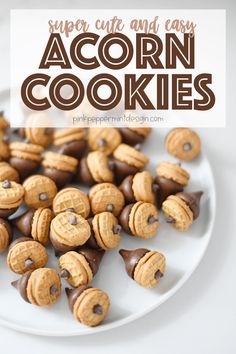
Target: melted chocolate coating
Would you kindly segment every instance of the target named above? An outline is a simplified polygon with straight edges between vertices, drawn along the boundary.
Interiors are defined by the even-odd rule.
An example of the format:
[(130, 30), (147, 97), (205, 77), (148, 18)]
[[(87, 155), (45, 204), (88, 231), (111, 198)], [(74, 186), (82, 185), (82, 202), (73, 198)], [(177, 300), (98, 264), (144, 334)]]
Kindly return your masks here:
[(80, 139), (82, 140), (72, 141), (70, 142), (65, 144), (60, 148), (60, 152), (66, 155), (79, 159), (81, 159), (87, 146), (86, 140), (84, 139)]
[(48, 168), (44, 168), (43, 171), (43, 175), (44, 175), (52, 179), (56, 184), (58, 188), (59, 189), (63, 188), (65, 185), (70, 183), (72, 179), (73, 175), (73, 173), (64, 171), (60, 171), (56, 169)]
[(89, 186), (91, 186), (95, 184), (96, 182), (93, 178), (89, 170), (87, 163), (87, 158), (83, 157), (79, 164), (77, 178), (78, 182), (82, 182)]
[(193, 213), (193, 217), (194, 221), (199, 215), (200, 211), (200, 200), (203, 193), (202, 191), (197, 191), (199, 192), (188, 193), (184, 192), (178, 193), (175, 195), (177, 196), (187, 204)]
[(115, 178), (117, 182), (117, 183), (121, 183), (122, 180), (129, 175), (133, 175), (137, 173), (140, 170), (134, 166), (128, 165), (127, 163), (120, 161), (116, 159), (112, 160), (115, 162)]
[(134, 131), (129, 129), (130, 128), (120, 128), (119, 130), (122, 136), (122, 138), (123, 142), (129, 145), (134, 146), (137, 144), (139, 144), (143, 143), (144, 139), (144, 136), (141, 135)]
[(166, 200), (169, 195), (172, 195), (183, 191), (183, 186), (176, 182), (172, 180), (162, 177), (156, 176), (154, 180), (154, 183), (158, 184), (160, 188), (158, 189), (156, 193), (157, 197), (157, 202), (158, 208), (161, 208), (162, 203)]
[(138, 248), (140, 249), (131, 250), (133, 251), (123, 249), (119, 250), (119, 252), (123, 259), (125, 263), (126, 270), (129, 276), (133, 279), (134, 275), (135, 268), (139, 261), (149, 250), (144, 248)]
[(129, 218), (130, 212), (134, 204), (130, 204), (126, 206), (122, 211), (119, 218), (119, 221), (124, 231), (129, 234), (133, 234), (132, 233), (129, 227)]
[(27, 271), (21, 278), (16, 281), (14, 281), (10, 284), (13, 286), (17, 289), (22, 297), (26, 302), (30, 302), (27, 295), (27, 287), (28, 281), (33, 271), (34, 270), (29, 270), (31, 271)]
[(76, 288), (75, 289), (65, 288), (65, 289), (68, 300), (69, 307), (72, 313), (73, 313), (73, 308), (76, 301), (79, 296), (87, 289), (91, 288), (91, 286), (83, 285)]
[(119, 188), (122, 192), (124, 194), (125, 198), (128, 203), (134, 203), (136, 200), (134, 196), (134, 193), (132, 187), (133, 181), (133, 177), (134, 176), (130, 175), (123, 180), (119, 187)]
[(99, 251), (87, 248), (84, 247), (84, 248), (79, 249), (78, 252), (84, 256), (89, 264), (92, 270), (93, 276), (98, 272), (99, 266), (105, 252), (103, 251)]
[(31, 231), (33, 218), (35, 211), (34, 209), (27, 210), (24, 214), (17, 218), (13, 220), (12, 221), (13, 225), (17, 227), (23, 234), (23, 235), (27, 237), (31, 235)]
[(22, 159), (15, 157), (11, 157), (9, 161), (12, 167), (14, 167), (18, 172), (20, 176), (20, 180), (23, 181), (29, 176), (35, 173), (39, 167), (40, 166), (40, 162), (30, 160)]

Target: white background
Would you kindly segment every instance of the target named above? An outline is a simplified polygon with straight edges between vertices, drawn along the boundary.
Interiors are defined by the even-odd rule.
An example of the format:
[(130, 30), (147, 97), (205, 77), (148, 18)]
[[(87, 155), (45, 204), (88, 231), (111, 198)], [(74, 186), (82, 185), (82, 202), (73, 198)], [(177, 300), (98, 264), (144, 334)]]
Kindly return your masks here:
[[(203, 147), (211, 162), (215, 174), (217, 193), (217, 216), (213, 236), (205, 256), (199, 267), (184, 287), (172, 298), (158, 309), (138, 321), (112, 331), (89, 336), (65, 339), (37, 337), (19, 333), (0, 327), (1, 353), (34, 354), (94, 353), (99, 354), (134, 353), (185, 354), (232, 354), (236, 353), (236, 341), (235, 337), (236, 321), (236, 289), (235, 280), (236, 258), (236, 247), (235, 206), (236, 194), (235, 179), (236, 175), (235, 100), (235, 47), (234, 49), (236, 32), (235, 1), (213, 1), (181, 1), (123, 1), (119, 0), (119, 7), (164, 8), (227, 8), (227, 29), (228, 33), (227, 42), (228, 47), (227, 58), (227, 118), (226, 129), (203, 129), (199, 131), (203, 140)], [(68, 8), (68, 2), (71, 8), (108, 7), (118, 7), (118, 3), (110, 1), (45, 1), (11, 1), (1, 0), (0, 22), (1, 37), (0, 48), (1, 57), (0, 78), (0, 88), (7, 87), (9, 83), (9, 8), (53, 7)]]

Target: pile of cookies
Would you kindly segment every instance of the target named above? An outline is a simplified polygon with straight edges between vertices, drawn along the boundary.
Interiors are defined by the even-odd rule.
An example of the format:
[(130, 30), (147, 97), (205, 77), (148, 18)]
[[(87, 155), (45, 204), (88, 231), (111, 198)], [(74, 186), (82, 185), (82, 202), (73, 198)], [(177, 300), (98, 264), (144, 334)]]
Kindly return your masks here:
[[(87, 129), (79, 128), (55, 130), (50, 128), (26, 128), (11, 132), (2, 112), (0, 118), (0, 252), (7, 251), (6, 263), (10, 270), (22, 276), (12, 283), (25, 301), (38, 306), (46, 306), (54, 304), (61, 295), (62, 279), (69, 285), (65, 290), (68, 298), (69, 307), (77, 321), (90, 326), (95, 326), (101, 323), (108, 313), (110, 305), (109, 297), (103, 290), (90, 285), (98, 270), (105, 252), (119, 247), (122, 230), (129, 234), (135, 241), (136, 237), (148, 240), (156, 235), (159, 229), (159, 214), (161, 209), (167, 222), (178, 231), (186, 231), (198, 216), (202, 191), (188, 193), (183, 190), (188, 184), (191, 175), (179, 164), (163, 161), (157, 166), (155, 177), (145, 168), (150, 159), (139, 150), (151, 132), (151, 128), (93, 128)], [(166, 260), (164, 255), (157, 251), (146, 248), (140, 248), (132, 250), (119, 249), (119, 253), (123, 260), (127, 274), (140, 285), (146, 288), (152, 288), (158, 285), (166, 270)], [(191, 161), (199, 155), (201, 148), (200, 139), (194, 131), (187, 128), (172, 129), (166, 138), (166, 150), (178, 160)], [(47, 247), (53, 247), (58, 261), (58, 269), (47, 268), (48, 254)], [(22, 204), (27, 209), (19, 215), (15, 213)], [(90, 187), (88, 195), (81, 188), (84, 184)], [(16, 228), (20, 231), (21, 236), (13, 239)], [(16, 133), (20, 136), (16, 139)]]

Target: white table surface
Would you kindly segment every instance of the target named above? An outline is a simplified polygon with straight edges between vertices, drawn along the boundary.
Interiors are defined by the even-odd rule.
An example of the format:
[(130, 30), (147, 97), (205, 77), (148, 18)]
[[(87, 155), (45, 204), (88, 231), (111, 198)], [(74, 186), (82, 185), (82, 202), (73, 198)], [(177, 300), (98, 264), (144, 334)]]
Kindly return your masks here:
[[(236, 321), (236, 289), (235, 280), (236, 258), (236, 202), (236, 130), (235, 105), (233, 101), (235, 97), (235, 85), (233, 81), (236, 77), (232, 62), (235, 66), (235, 50), (231, 45), (228, 51), (227, 104), (227, 127), (223, 129), (199, 129), (203, 142), (203, 148), (209, 158), (213, 168), (216, 182), (217, 194), (217, 215), (212, 239), (205, 256), (198, 268), (190, 279), (177, 294), (156, 310), (135, 322), (107, 332), (76, 338), (52, 338), (40, 337), (19, 333), (0, 326), (0, 339), (1, 347), (0, 352), (4, 354), (21, 353), (48, 354), (55, 353), (59, 354), (88, 353), (105, 354), (126, 352), (131, 353), (190, 354), (232, 354), (236, 353), (236, 341), (235, 337)], [(227, 8), (228, 49), (230, 41), (235, 44), (232, 34), (236, 34), (235, 27), (235, 1), (229, 1), (162, 1), (119, 1), (119, 5), (111, 1), (52, 1), (32, 1), (26, 0), (14, 1), (0, 0), (0, 31), (1, 35), (0, 48), (0, 89), (9, 86), (9, 8), (40, 8), (53, 7), (62, 8), (123, 7), (128, 3), (130, 8), (182, 8)]]

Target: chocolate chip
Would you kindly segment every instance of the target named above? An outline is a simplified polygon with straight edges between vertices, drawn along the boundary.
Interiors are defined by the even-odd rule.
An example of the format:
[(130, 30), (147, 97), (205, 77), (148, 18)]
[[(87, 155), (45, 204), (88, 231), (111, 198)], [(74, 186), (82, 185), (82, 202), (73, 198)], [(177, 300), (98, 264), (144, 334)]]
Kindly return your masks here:
[(65, 269), (62, 269), (60, 273), (60, 277), (63, 278), (69, 278), (71, 276), (69, 272)]
[(138, 151), (142, 150), (141, 149), (141, 144), (137, 144), (133, 147)]
[(173, 217), (169, 216), (166, 220), (167, 223), (174, 224), (176, 221)]
[(154, 183), (152, 186), (152, 190), (155, 194), (160, 188), (159, 185)]
[(25, 266), (27, 267), (31, 267), (29, 266), (33, 265), (33, 262), (30, 258), (25, 260)]
[(148, 219), (148, 224), (152, 224), (158, 221), (152, 214)]
[(76, 216), (72, 216), (69, 221), (71, 225), (77, 225), (77, 217)]
[(98, 304), (93, 307), (93, 312), (98, 315), (102, 315), (103, 313), (103, 309), (101, 305)]
[(192, 145), (189, 143), (185, 143), (183, 146), (183, 150), (187, 152), (188, 151), (192, 150)]
[(11, 184), (9, 180), (5, 180), (2, 184), (2, 187), (5, 189), (7, 189), (11, 187)]
[(180, 168), (181, 166), (181, 162), (179, 161), (175, 164), (178, 165)]
[(113, 229), (113, 233), (115, 234), (119, 234), (120, 233), (122, 229), (121, 225), (117, 224), (118, 225), (114, 225)]
[(155, 274), (154, 276), (156, 280), (158, 280), (164, 276), (164, 275), (159, 269)]
[(44, 201), (48, 200), (48, 197), (46, 193), (40, 193), (39, 196), (39, 200)]
[(98, 146), (101, 147), (105, 147), (107, 144), (106, 140), (104, 138), (100, 138), (98, 142)]
[(75, 211), (74, 208), (69, 208), (64, 211), (68, 212), (74, 212)]
[(58, 288), (54, 285), (53, 284), (50, 288), (50, 293), (51, 295), (55, 295), (58, 291)]
[(106, 209), (108, 210), (106, 211), (113, 212), (114, 208), (115, 207), (111, 204), (108, 204)]

